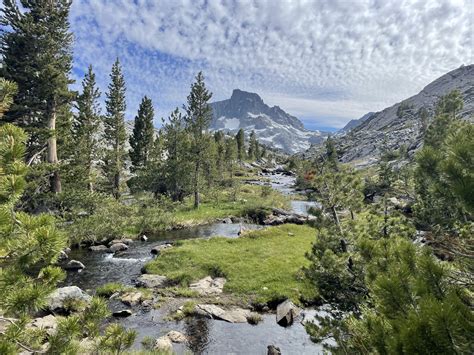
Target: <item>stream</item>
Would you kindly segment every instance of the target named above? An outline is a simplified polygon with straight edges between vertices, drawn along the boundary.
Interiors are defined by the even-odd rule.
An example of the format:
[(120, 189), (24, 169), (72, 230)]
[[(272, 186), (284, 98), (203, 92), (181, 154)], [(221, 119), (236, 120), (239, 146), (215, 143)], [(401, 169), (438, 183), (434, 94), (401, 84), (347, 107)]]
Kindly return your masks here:
[[(245, 323), (229, 323), (218, 320), (196, 317), (189, 317), (179, 321), (167, 320), (168, 310), (166, 306), (161, 308), (148, 310), (141, 308), (133, 308), (134, 314), (127, 318), (119, 318), (113, 319), (129, 329), (135, 329), (138, 334), (135, 348), (139, 348), (141, 340), (146, 336), (156, 339), (171, 330), (177, 330), (187, 335), (189, 339), (188, 345), (178, 344), (173, 345), (175, 352), (179, 354), (193, 353), (200, 354), (267, 354), (267, 345), (275, 345), (281, 349), (282, 354), (315, 354), (322, 353), (322, 346), (311, 341), (302, 324), (298, 321), (286, 328), (277, 325), (274, 314), (262, 314), (263, 321), (256, 325)], [(84, 249), (73, 249), (70, 254), (70, 259), (79, 260), (87, 267), (81, 272), (68, 272), (64, 285), (75, 285), (92, 294), (96, 288), (109, 282), (118, 282), (128, 285), (133, 285), (135, 280), (141, 273), (142, 267), (153, 257), (150, 251), (154, 246), (180, 240), (218, 236), (237, 238), (241, 225), (248, 230), (264, 228), (256, 224), (237, 224), (214, 223), (180, 230), (165, 231), (149, 236), (147, 241), (134, 241), (127, 250), (118, 254), (95, 253)], [(272, 188), (289, 195), (297, 194), (293, 187), (295, 181), (294, 177), (281, 174), (268, 174)], [(291, 201), (292, 211), (301, 214), (307, 214), (310, 207), (319, 207), (316, 202), (296, 200)], [(113, 310), (128, 308), (118, 301), (110, 303)], [(312, 319), (316, 311), (306, 309), (303, 318)]]

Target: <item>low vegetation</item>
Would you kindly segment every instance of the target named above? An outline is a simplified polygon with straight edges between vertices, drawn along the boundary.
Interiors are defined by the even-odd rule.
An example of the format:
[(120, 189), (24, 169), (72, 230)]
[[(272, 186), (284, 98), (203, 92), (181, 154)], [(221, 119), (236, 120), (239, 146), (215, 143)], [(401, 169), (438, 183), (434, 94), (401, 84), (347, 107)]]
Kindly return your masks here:
[(305, 280), (300, 268), (309, 263), (304, 254), (310, 251), (316, 230), (308, 226), (284, 225), (251, 232), (238, 239), (214, 238), (207, 240), (191, 240), (182, 242), (178, 247), (164, 251), (161, 255), (146, 266), (147, 272), (165, 275), (178, 284), (185, 285), (209, 275), (227, 278), (224, 291), (239, 296), (243, 299), (259, 304), (272, 303), (289, 298), (298, 303), (315, 300), (317, 296), (314, 289)]

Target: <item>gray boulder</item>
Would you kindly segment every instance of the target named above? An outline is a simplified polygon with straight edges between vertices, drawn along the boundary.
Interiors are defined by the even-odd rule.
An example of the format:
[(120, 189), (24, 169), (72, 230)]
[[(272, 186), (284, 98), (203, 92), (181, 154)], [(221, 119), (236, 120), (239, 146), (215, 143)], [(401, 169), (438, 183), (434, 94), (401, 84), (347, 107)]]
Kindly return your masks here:
[(281, 349), (273, 345), (269, 345), (268, 347), (267, 345), (267, 355), (281, 355)]
[(114, 243), (109, 247), (109, 251), (113, 253), (115, 253), (119, 251), (123, 251), (128, 249), (128, 246), (124, 243)]
[(299, 315), (302, 311), (289, 300), (287, 300), (277, 306), (276, 319), (277, 323), (282, 326), (290, 326)]
[(98, 252), (107, 252), (109, 248), (107, 246), (103, 245), (97, 245), (89, 247), (90, 252), (91, 251)]
[(136, 286), (138, 287), (153, 288), (158, 288), (166, 286), (167, 281), (168, 281), (165, 276), (148, 274), (142, 274), (136, 281)]
[(171, 353), (173, 349), (173, 346), (171, 341), (169, 337), (167, 336), (162, 336), (156, 340), (154, 346), (154, 350), (161, 351), (167, 353)]
[(114, 311), (112, 315), (115, 317), (118, 317), (123, 318), (128, 317), (132, 315), (132, 311), (127, 309), (123, 309), (125, 310)]
[(172, 247), (172, 244), (161, 244), (156, 246), (151, 249), (151, 254), (155, 255), (159, 255), (163, 250), (168, 249)]
[(200, 294), (198, 295), (205, 296), (221, 294), (223, 292), (223, 288), (226, 281), (226, 278), (216, 278), (214, 279), (208, 276), (190, 285), (190, 289), (195, 291)]
[(79, 261), (75, 260), (70, 260), (64, 267), (64, 269), (69, 270), (81, 270), (85, 268), (85, 265)]
[(92, 297), (76, 286), (68, 286), (66, 287), (58, 288), (49, 295), (46, 300), (46, 304), (45, 309), (54, 312), (59, 312), (66, 311), (67, 303), (71, 301), (71, 300), (83, 302), (87, 304), (91, 302)]
[(226, 310), (218, 306), (210, 304), (198, 304), (195, 308), (195, 313), (199, 315), (206, 316), (214, 319), (226, 321), (230, 323), (246, 323), (249, 316), (250, 316), (251, 311), (240, 308), (233, 308), (229, 310)]

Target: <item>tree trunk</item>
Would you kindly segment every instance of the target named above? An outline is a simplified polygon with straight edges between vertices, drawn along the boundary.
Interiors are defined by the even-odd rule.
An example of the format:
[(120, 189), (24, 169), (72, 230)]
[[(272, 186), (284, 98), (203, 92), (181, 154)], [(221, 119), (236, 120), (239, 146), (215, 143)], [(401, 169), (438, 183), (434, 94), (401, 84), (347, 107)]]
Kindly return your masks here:
[(50, 178), (50, 184), (51, 192), (56, 193), (61, 193), (62, 190), (60, 177), (58, 169), (57, 147), (56, 132), (56, 108), (54, 103), (50, 110), (49, 120), (48, 125), (50, 136), (48, 140), (47, 158), (47, 162), (55, 166), (55, 170)]
[(200, 204), (199, 187), (199, 176), (200, 162), (198, 161), (197, 160), (195, 168), (194, 185), (194, 208), (198, 208)]
[(120, 173), (118, 172), (116, 172), (114, 176), (114, 197), (118, 200), (120, 197), (120, 188), (119, 190), (120, 182)]

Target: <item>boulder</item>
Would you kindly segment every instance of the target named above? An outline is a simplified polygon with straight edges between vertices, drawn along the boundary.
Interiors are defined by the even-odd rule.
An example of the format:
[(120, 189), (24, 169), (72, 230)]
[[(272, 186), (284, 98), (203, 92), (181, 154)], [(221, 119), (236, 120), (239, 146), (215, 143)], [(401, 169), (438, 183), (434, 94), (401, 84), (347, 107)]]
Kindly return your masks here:
[(159, 255), (161, 252), (161, 251), (172, 247), (172, 245), (170, 244), (161, 244), (156, 246), (151, 249), (151, 254), (155, 255)]
[(267, 345), (267, 355), (281, 355), (281, 349), (273, 345), (269, 345), (268, 347)]
[(147, 241), (148, 239), (149, 238), (145, 235), (141, 235), (143, 236), (140, 236), (140, 240), (143, 241)]
[(293, 322), (298, 316), (300, 314), (301, 310), (293, 304), (290, 300), (286, 300), (277, 306), (276, 316), (276, 320), (279, 325), (284, 326), (290, 326)]
[(120, 299), (121, 301), (122, 302), (127, 305), (132, 306), (139, 304), (143, 296), (144, 295), (140, 292), (128, 292), (124, 294), (123, 294)]
[(67, 260), (69, 257), (67, 253), (63, 250), (64, 251), (60, 251), (58, 256), (58, 260), (61, 261)]
[(76, 286), (68, 286), (66, 287), (58, 288), (49, 295), (46, 300), (46, 304), (45, 309), (53, 312), (57, 312), (66, 311), (65, 307), (70, 300), (74, 300), (83, 302), (89, 304), (92, 298), (92, 297)]
[(187, 336), (184, 334), (180, 332), (173, 330), (169, 332), (168, 332), (166, 336), (173, 342), (176, 343), (186, 343), (188, 340)]
[(218, 306), (210, 304), (198, 304), (195, 308), (196, 314), (209, 317), (210, 318), (226, 321), (230, 323), (247, 323), (247, 318), (251, 312), (247, 310), (239, 308), (234, 308), (230, 310), (225, 310)]
[(64, 269), (69, 270), (81, 270), (85, 268), (85, 265), (79, 261), (75, 260), (70, 260), (64, 267)]
[(115, 253), (119, 251), (123, 251), (128, 249), (128, 247), (125, 243), (121, 243), (115, 243), (110, 246), (108, 250), (112, 253)]
[(0, 333), (4, 333), (9, 326), (14, 323), (20, 320), (13, 318), (0, 317)]
[(120, 318), (128, 317), (132, 315), (132, 311), (128, 309), (123, 309), (125, 310), (121, 310), (113, 312), (112, 315), (115, 317), (122, 317)]
[(43, 329), (50, 336), (54, 335), (56, 332), (57, 326), (58, 321), (55, 316), (51, 315), (46, 315), (48, 316), (33, 319), (27, 326), (28, 328), (32, 328)]
[(226, 281), (226, 278), (216, 278), (214, 279), (208, 276), (190, 285), (190, 289), (196, 291), (200, 295), (205, 296), (221, 294), (223, 292), (223, 288)]
[(222, 221), (222, 223), (227, 224), (232, 224), (232, 219), (228, 217), (226, 219), (225, 217)]
[(95, 252), (107, 252), (109, 248), (107, 246), (103, 245), (97, 245), (89, 247), (89, 250)]
[(166, 284), (168, 280), (165, 276), (148, 274), (143, 274), (136, 280), (136, 284), (138, 287), (153, 288), (157, 288), (164, 287)]
[(154, 350), (165, 352), (172, 352), (173, 348), (172, 342), (168, 336), (162, 336), (156, 340), (154, 346)]

